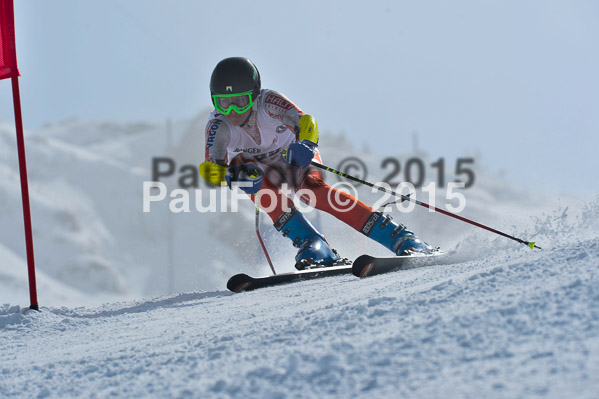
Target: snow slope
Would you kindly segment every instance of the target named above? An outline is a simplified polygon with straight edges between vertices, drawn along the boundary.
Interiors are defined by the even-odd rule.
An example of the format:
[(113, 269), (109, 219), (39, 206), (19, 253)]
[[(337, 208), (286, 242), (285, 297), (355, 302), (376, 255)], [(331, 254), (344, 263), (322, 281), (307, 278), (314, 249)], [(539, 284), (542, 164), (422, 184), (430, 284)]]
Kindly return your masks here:
[[(56, 125), (50, 125), (35, 131), (26, 131), (26, 141), (37, 270), (67, 285), (72, 289), (86, 294), (88, 301), (98, 304), (107, 299), (116, 300), (169, 293), (166, 280), (168, 263), (176, 263), (175, 291), (212, 288), (222, 285), (223, 276), (218, 275), (218, 263), (239, 264), (240, 258), (225, 251), (205, 269), (199, 269), (198, 254), (215, 254), (219, 247), (210, 234), (215, 220), (238, 216), (194, 213), (172, 215), (174, 252), (174, 261), (169, 260), (167, 246), (168, 202), (156, 204), (150, 213), (143, 213), (142, 182), (151, 180), (152, 158), (170, 156), (180, 164), (198, 164), (198, 154), (202, 155), (203, 127), (197, 128), (195, 120), (173, 123), (173, 149), (188, 133), (198, 145), (189, 145), (191, 151), (168, 149), (165, 126), (146, 124), (115, 124), (108, 122), (68, 120)], [(0, 244), (25, 259), (19, 179), (14, 129), (9, 122), (0, 123), (0, 215)], [(77, 302), (58, 299), (40, 290), (40, 304), (77, 306)], [(0, 303), (17, 301), (0, 289)], [(170, 189), (177, 188), (176, 178), (164, 180)], [(22, 269), (21, 279), (26, 279), (26, 269)], [(0, 278), (0, 288), (5, 282)]]
[[(536, 250), (421, 208), (405, 215), (394, 210), (393, 216), (415, 230), (419, 236), (449, 252), (442, 264), (360, 280), (352, 276), (333, 277), (235, 295), (223, 290), (228, 277), (237, 272), (261, 274), (270, 273), (253, 235), (253, 205), (241, 203), (241, 212), (168, 214), (168, 203), (159, 203), (149, 214), (142, 211), (142, 183), (151, 179), (151, 158), (170, 155), (179, 165), (195, 165), (203, 140), (203, 116), (189, 121), (173, 122), (170, 135), (164, 126), (71, 120), (26, 133), (41, 313), (27, 310), (27, 283), (14, 135), (9, 123), (0, 124), (0, 300), (0, 382), (0, 398), (138, 397), (242, 398), (433, 397), (598, 397), (599, 385), (599, 198), (580, 199), (527, 191), (486, 170), (482, 159), (476, 156), (476, 185), (463, 192), (468, 204), (462, 215), (525, 239), (536, 241), (544, 250)], [(352, 258), (364, 252), (387, 256), (386, 251), (327, 215), (308, 214), (342, 255)], [(294, 254), (288, 241), (275, 233), (263, 216), (262, 229), (278, 272), (291, 271)], [(359, 152), (340, 135), (324, 134), (321, 146), (325, 163), (334, 167), (345, 157)], [(373, 182), (385, 175), (380, 156), (361, 151)], [(428, 165), (436, 160), (422, 153), (387, 154), (404, 160), (416, 154)], [(358, 189), (360, 198), (372, 203), (379, 197), (363, 187)], [(438, 206), (447, 206), (446, 191), (439, 188), (434, 199)], [(164, 179), (169, 189), (178, 188), (177, 177)], [(169, 265), (174, 274), (173, 287), (167, 287)], [(202, 202), (211, 192), (200, 184)]]
[[(177, 163), (174, 177), (161, 178), (169, 190), (179, 189), (180, 168), (187, 166), (193, 171), (203, 159), (204, 129), (207, 111), (194, 118), (165, 124), (97, 122), (73, 119), (25, 132), (37, 271), (80, 293), (71, 300), (62, 296), (57, 297), (47, 290), (39, 290), (39, 301), (41, 305), (70, 307), (200, 290), (213, 291), (224, 287), (229, 276), (240, 271), (260, 274), (270, 272), (255, 238), (253, 206), (246, 200), (239, 203), (241, 212), (200, 213), (194, 209), (194, 198), (207, 205), (212, 191), (202, 182), (198, 183), (199, 194), (192, 188), (185, 189), (191, 200), (191, 211), (187, 213), (168, 213), (169, 201), (153, 203), (149, 213), (143, 213), (143, 182), (152, 179), (152, 158), (169, 157)], [(466, 216), (514, 234), (522, 233), (520, 220), (556, 207), (555, 198), (528, 192), (512, 186), (500, 176), (486, 171), (482, 157), (475, 156), (476, 184), (463, 192), (467, 200)], [(19, 180), (14, 128), (10, 122), (0, 122), (0, 245), (25, 260)], [(421, 207), (408, 215), (394, 211), (393, 215), (430, 243), (448, 250), (454, 248), (473, 232), (472, 227), (440, 215), (431, 215)], [(308, 215), (344, 257), (353, 258), (365, 252), (387, 256), (387, 251), (328, 215), (315, 212)], [(340, 134), (323, 132), (320, 146), (325, 164), (335, 167), (346, 157), (359, 155), (369, 168), (368, 180), (377, 182), (390, 172), (381, 166), (382, 156), (356, 149), (358, 143), (351, 143)], [(294, 252), (289, 242), (276, 232), (264, 214), (261, 227), (278, 272), (293, 270)], [(9, 294), (14, 277), (26, 286), (27, 270), (21, 267), (11, 280), (0, 278), (0, 303), (23, 303), (21, 299)], [(391, 151), (385, 155), (401, 159), (404, 164), (408, 158), (417, 155), (427, 166), (435, 161), (422, 152), (406, 149), (402, 152)], [(359, 197), (372, 205), (381, 195), (371, 193), (369, 187), (358, 187)], [(454, 160), (447, 159), (445, 181), (453, 181)], [(436, 197), (438, 206), (445, 206), (445, 191), (438, 188)], [(488, 244), (495, 236), (483, 234), (479, 239)], [(327, 174), (328, 183), (337, 183), (336, 175)], [(435, 176), (432, 169), (427, 168), (427, 180)], [(220, 205), (221, 193), (216, 192), (216, 202)], [(419, 199), (428, 200), (428, 196), (419, 193)]]
[[(22, 259), (4, 246), (0, 245), (0, 280), (3, 282), (2, 287), (4, 297), (11, 299), (11, 303), (29, 303), (29, 290), (27, 278), (23, 276), (23, 272), (27, 270), (27, 265)], [(85, 304), (89, 303), (86, 296), (79, 292), (60, 282), (55, 280), (41, 272), (37, 272), (36, 280), (38, 291), (43, 292), (48, 296), (59, 302), (67, 302), (76, 301), (81, 304)]]
[(596, 398), (599, 391), (599, 204), (598, 198), (556, 209), (533, 219), (521, 221), (522, 233), (532, 237), (547, 248), (538, 252), (500, 238), (486, 242), (475, 232), (448, 258), (455, 263), (403, 271), (361, 280), (351, 276), (334, 277), (238, 294), (223, 291), (189, 292), (167, 297), (108, 304), (95, 308), (43, 308), (40, 313), (9, 304), (0, 309), (0, 398), (44, 397), (211, 398), (334, 398), (347, 397), (380, 398), (462, 398), (561, 398), (565, 397)]

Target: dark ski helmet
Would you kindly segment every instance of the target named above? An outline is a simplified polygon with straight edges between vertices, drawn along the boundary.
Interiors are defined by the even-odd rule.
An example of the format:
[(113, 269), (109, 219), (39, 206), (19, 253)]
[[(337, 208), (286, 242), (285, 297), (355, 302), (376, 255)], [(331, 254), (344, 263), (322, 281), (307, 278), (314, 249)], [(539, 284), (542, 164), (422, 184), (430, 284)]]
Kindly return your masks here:
[(252, 92), (251, 98), (254, 102), (261, 91), (261, 81), (259, 72), (257, 68), (248, 58), (242, 57), (232, 57), (221, 60), (215, 67), (211, 76), (210, 85), (211, 95), (224, 95), (240, 93)]

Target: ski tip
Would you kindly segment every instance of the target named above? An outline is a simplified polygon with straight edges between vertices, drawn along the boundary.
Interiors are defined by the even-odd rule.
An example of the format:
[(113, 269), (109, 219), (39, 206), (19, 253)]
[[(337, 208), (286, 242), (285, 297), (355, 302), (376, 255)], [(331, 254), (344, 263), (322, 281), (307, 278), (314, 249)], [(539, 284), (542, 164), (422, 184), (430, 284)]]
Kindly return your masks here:
[(237, 274), (229, 279), (227, 283), (227, 287), (231, 292), (239, 293), (251, 289), (252, 283), (252, 278), (245, 274)]
[(535, 242), (532, 242), (528, 243), (528, 246), (532, 249), (530, 250), (534, 249), (535, 245)]

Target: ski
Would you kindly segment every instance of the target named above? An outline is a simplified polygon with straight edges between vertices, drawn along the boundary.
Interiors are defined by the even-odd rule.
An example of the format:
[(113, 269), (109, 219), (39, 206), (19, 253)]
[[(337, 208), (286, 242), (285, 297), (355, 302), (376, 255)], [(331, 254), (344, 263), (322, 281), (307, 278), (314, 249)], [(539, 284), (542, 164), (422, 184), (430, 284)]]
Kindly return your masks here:
[(299, 271), (260, 277), (253, 277), (243, 273), (237, 274), (230, 278), (227, 283), (227, 289), (236, 293), (247, 291), (289, 283), (307, 280), (351, 273), (358, 277), (366, 277), (398, 270), (424, 266), (430, 266), (438, 263), (438, 257), (444, 253), (437, 249), (435, 252), (425, 255), (416, 255), (389, 257), (375, 257), (367, 255), (360, 255), (353, 263), (349, 262), (339, 265), (323, 267), (314, 267)]
[(366, 277), (398, 270), (433, 265), (438, 263), (438, 257), (444, 254), (442, 251), (438, 250), (430, 254), (424, 255), (411, 255), (391, 257), (375, 257), (367, 255), (361, 255), (353, 262), (352, 269), (352, 274), (357, 277)]
[(288, 283), (312, 279), (325, 277), (352, 273), (352, 264), (343, 264), (345, 265), (313, 268), (304, 270), (261, 277), (252, 277), (243, 273), (235, 275), (228, 280), (227, 285), (227, 289), (236, 293), (246, 291)]

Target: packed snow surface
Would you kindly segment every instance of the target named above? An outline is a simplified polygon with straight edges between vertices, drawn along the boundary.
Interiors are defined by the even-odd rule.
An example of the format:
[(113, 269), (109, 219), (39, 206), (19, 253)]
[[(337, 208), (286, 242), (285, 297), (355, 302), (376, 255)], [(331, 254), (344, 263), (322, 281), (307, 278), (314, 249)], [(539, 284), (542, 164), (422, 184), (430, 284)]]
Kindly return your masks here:
[(448, 254), (444, 264), (396, 272), (364, 279), (348, 276), (331, 277), (237, 294), (221, 290), (209, 292), (191, 292), (145, 300), (109, 304), (94, 308), (61, 308), (43, 307), (40, 313), (9, 304), (0, 309), (0, 398), (46, 397), (209, 398), (395, 398), (399, 397), (596, 398), (599, 387), (599, 240), (596, 235), (599, 206), (597, 201), (578, 206), (577, 210), (563, 209), (530, 222), (528, 233), (548, 248), (537, 251), (499, 238), (472, 251), (476, 238)]
[[(224, 287), (229, 276), (241, 272), (262, 276), (270, 272), (254, 235), (254, 206), (240, 203), (240, 212), (169, 212), (169, 202), (155, 203), (148, 214), (142, 210), (142, 182), (151, 180), (154, 157), (168, 157), (176, 161), (176, 175), (159, 179), (172, 191), (194, 177), (179, 173), (181, 166), (194, 171), (202, 157), (204, 116), (170, 126), (70, 121), (26, 133), (40, 312), (27, 310), (28, 292), (14, 131), (9, 122), (0, 125), (0, 398), (387, 398), (494, 398), (597, 398), (599, 381), (599, 198), (573, 198), (515, 188), (497, 173), (489, 172), (478, 155), (473, 166), (477, 183), (462, 192), (468, 204), (461, 215), (538, 244), (543, 250), (534, 249), (422, 208), (409, 213), (392, 212), (394, 217), (448, 253), (437, 265), (412, 269), (360, 280), (352, 276), (337, 276), (232, 295)], [(386, 256), (390, 253), (328, 215), (308, 214), (342, 256), (353, 258), (363, 253)], [(326, 164), (335, 167), (347, 156), (359, 154), (369, 169), (368, 181), (376, 181), (390, 172), (381, 167), (381, 156), (354, 149), (341, 135), (323, 134), (320, 146)], [(261, 229), (278, 272), (292, 271), (294, 250), (289, 241), (276, 233), (263, 215)], [(439, 158), (415, 151), (388, 155), (404, 161), (414, 155), (427, 164), (427, 183), (437, 175), (428, 166)], [(457, 204), (446, 201), (448, 192), (440, 186), (433, 199), (439, 207)], [(203, 202), (215, 192), (200, 182), (196, 194)], [(359, 187), (359, 197), (371, 204), (381, 196)], [(417, 199), (432, 200), (419, 190)], [(456, 161), (446, 159), (448, 172)], [(448, 173), (445, 182), (457, 178)]]

